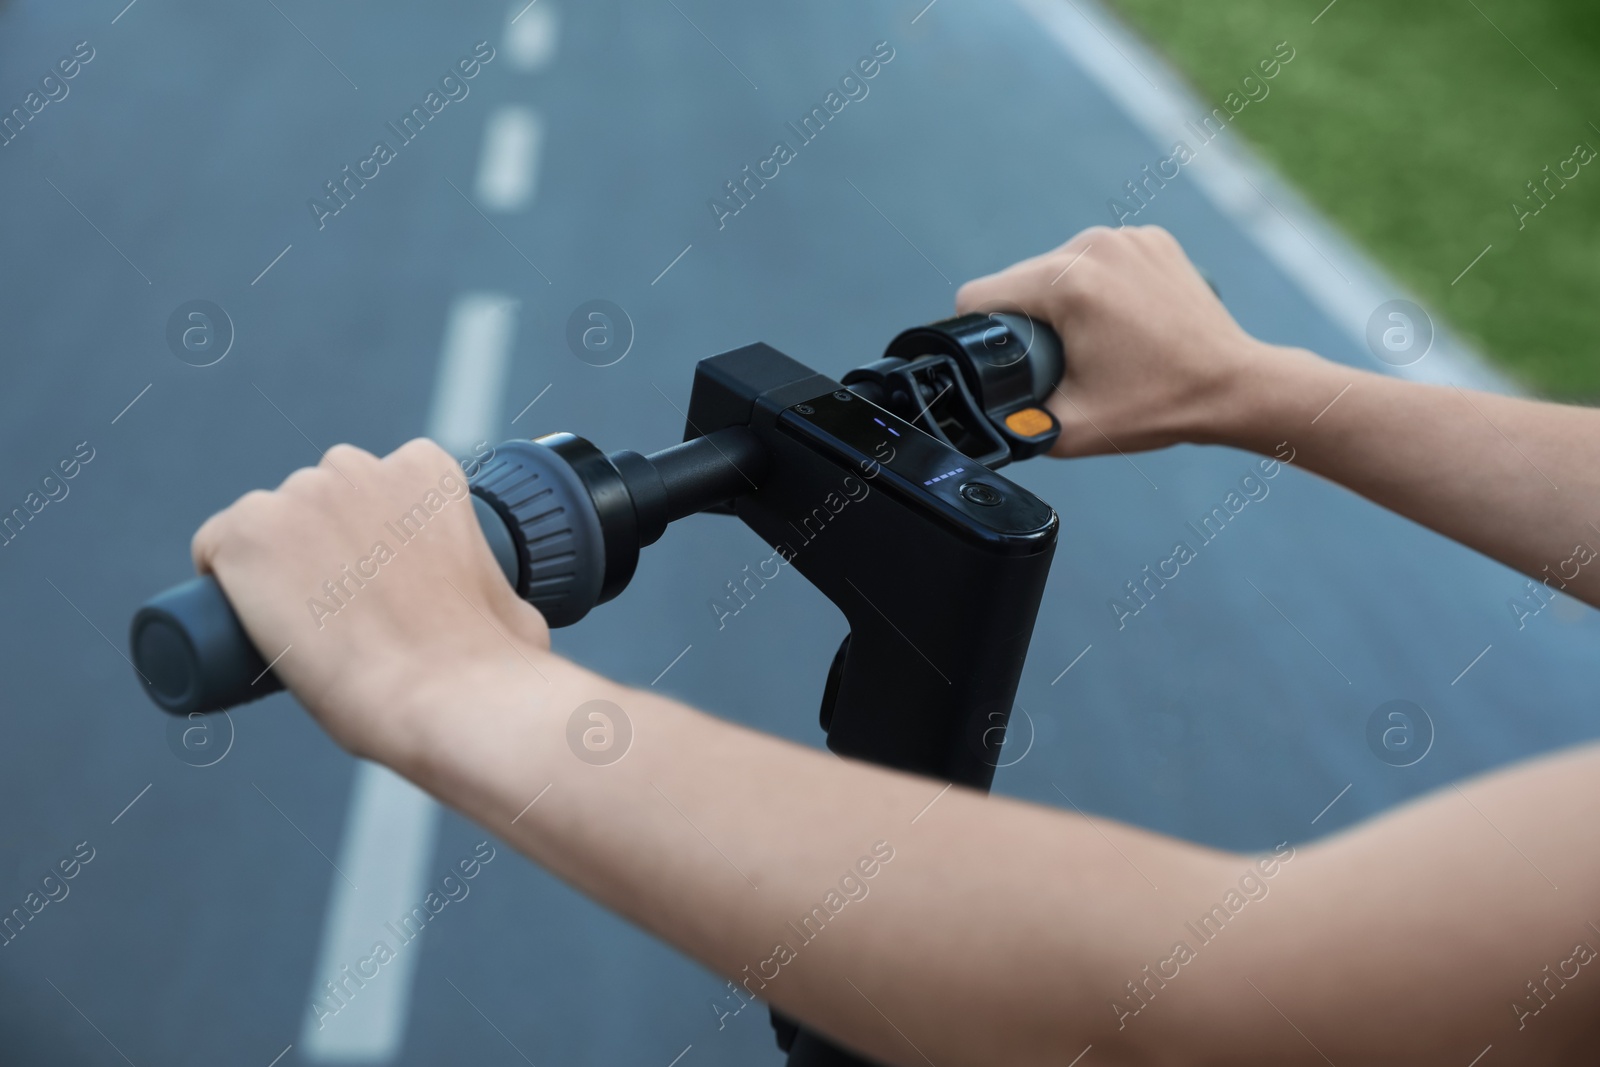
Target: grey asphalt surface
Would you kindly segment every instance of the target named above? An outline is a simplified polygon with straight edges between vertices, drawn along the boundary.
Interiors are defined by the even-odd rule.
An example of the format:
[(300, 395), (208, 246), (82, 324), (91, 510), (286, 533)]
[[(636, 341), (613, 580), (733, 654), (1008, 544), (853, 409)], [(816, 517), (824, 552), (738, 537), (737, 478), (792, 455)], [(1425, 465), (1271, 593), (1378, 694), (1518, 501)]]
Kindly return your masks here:
[[(97, 55), (0, 156), (0, 510), (10, 510), (83, 440), (95, 457), (0, 555), (0, 910), (19, 906), (49, 867), (87, 840), (95, 857), (0, 955), (0, 1062), (8, 1064), (261, 1064), (299, 1038), (327, 897), (353, 766), (282, 694), (233, 714), (233, 748), (207, 769), (182, 763), (122, 654), (128, 616), (145, 597), (188, 574), (187, 539), (205, 517), (251, 487), (270, 486), (338, 440), (384, 451), (417, 434), (427, 413), (446, 313), (456, 294), (486, 288), (524, 298), (503, 436), (569, 429), (606, 446), (647, 451), (676, 441), (695, 360), (758, 339), (832, 374), (872, 359), (898, 329), (948, 314), (956, 285), (1106, 220), (1104, 201), (1158, 153), (1020, 12), (1006, 5), (893, 3), (757, 6), (711, 1), (566, 3), (554, 62), (530, 75), (497, 61), (320, 233), (305, 204), (478, 41), (500, 38), (506, 2), (204, 4), (174, 0), (0, 3), (0, 108), (15, 107), (59, 57), (87, 38)], [(1226, 449), (1184, 447), (1154, 455), (1026, 464), (1007, 473), (1059, 508), (1064, 532), (1019, 699), (1033, 736), (1015, 730), (996, 790), (1238, 850), (1315, 838), (1463, 776), (1594, 736), (1595, 616), (1570, 604), (1550, 607), (1519, 630), (1505, 603), (1524, 583), (1510, 572), (1297, 470), (1287, 470), (1120, 632), (1106, 602), (1233, 489), (1254, 460)], [(504, 850), (426, 936), (401, 1063), (660, 1064), (779, 1063), (763, 1011), (746, 1010), (720, 1030), (708, 1005), (722, 981)], [(627, 682), (646, 685), (691, 644), (658, 686), (708, 711), (816, 744), (816, 705), (843, 620), (795, 575), (774, 582), (720, 631), (708, 604), (743, 567), (771, 553), (733, 519), (702, 515), (679, 524), (646, 554), (627, 594), (556, 638), (557, 649)], [(1362, 366), (1374, 365), (1192, 188), (1178, 181), (1146, 214), (1177, 232), (1250, 331)], [(448, 184), (470, 189), (487, 113), (502, 102), (537, 106), (547, 126), (534, 205), (489, 225)], [(720, 232), (706, 203), (882, 39), (897, 53), (858, 100)], [(568, 313), (595, 296), (624, 306), (638, 331), (630, 356), (608, 369), (581, 363), (564, 342)], [(238, 330), (228, 358), (204, 369), (178, 361), (164, 339), (172, 309), (195, 297), (219, 302)], [(1368, 747), (1368, 716), (1394, 698), (1426, 707), (1437, 733), (1424, 759), (1397, 769)], [(440, 873), (485, 835), (452, 814), (436, 847)], [(547, 384), (551, 390), (514, 428), (509, 421)], [(1486, 865), (1525, 862), (1495, 844)]]

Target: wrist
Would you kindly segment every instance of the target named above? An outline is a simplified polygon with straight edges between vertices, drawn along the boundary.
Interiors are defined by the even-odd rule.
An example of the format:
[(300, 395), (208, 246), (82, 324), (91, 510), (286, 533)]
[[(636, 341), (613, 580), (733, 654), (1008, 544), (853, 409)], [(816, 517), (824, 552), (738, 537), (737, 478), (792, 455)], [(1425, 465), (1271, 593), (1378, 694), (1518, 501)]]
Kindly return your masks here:
[(1197, 420), (1189, 439), (1200, 444), (1218, 444), (1271, 455), (1282, 442), (1302, 436), (1321, 411), (1358, 372), (1326, 360), (1307, 350), (1252, 340), (1227, 374), (1220, 387), (1198, 405)]
[(392, 688), (385, 720), (392, 725), (367, 755), (437, 795), (492, 753), (544, 753), (559, 744), (565, 713), (587, 698), (576, 695), (602, 681), (539, 644), (495, 642), (495, 647), (450, 663), (432, 663), (402, 679)]

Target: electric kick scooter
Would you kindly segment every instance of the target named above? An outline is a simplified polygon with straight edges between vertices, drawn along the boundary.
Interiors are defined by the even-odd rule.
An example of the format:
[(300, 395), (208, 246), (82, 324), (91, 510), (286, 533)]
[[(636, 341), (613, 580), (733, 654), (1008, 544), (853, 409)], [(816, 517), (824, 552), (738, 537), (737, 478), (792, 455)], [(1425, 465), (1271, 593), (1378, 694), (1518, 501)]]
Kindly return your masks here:
[[(906, 331), (891, 341), (883, 357), (835, 380), (761, 343), (706, 358), (697, 365), (683, 442), (650, 455), (603, 451), (569, 432), (503, 443), (469, 481), (476, 514), (505, 578), (554, 627), (570, 625), (624, 590), (635, 571), (641, 548), (658, 540), (670, 522), (702, 510), (735, 515), (779, 552), (825, 516), (825, 525), (787, 560), (842, 611), (850, 626), (823, 686), (820, 719), (830, 750), (845, 756), (987, 791), (991, 784), (1057, 540), (1059, 522), (1054, 509), (995, 471), (1050, 449), (1061, 428), (1042, 403), (1060, 381), (1064, 364), (1060, 341), (1050, 329), (1018, 314), (966, 315)], [(156, 703), (174, 715), (220, 711), (283, 688), (246, 635), (217, 583), (207, 575), (171, 588), (142, 605), (131, 622), (131, 658)], [(773, 1012), (773, 1023), (790, 1067), (870, 1067), (870, 1063)], [(835, 513), (823, 506), (851, 478), (871, 483), (872, 491)]]

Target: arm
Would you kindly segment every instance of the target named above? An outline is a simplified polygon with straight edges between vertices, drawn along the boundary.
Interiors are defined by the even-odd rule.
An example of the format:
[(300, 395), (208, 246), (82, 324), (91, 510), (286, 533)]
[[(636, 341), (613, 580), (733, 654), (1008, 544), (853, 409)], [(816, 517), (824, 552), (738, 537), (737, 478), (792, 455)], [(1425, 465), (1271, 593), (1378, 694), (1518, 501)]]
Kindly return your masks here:
[[(1487, 1041), (1509, 1040), (1516, 1020), (1504, 1006), (1543, 965), (1568, 959), (1600, 884), (1600, 855), (1569, 846), (1600, 815), (1591, 786), (1600, 756), (1573, 756), (1469, 787), (1465, 792), (1562, 890), (1550, 892), (1454, 792), (1353, 833), (1266, 863), (1068, 812), (989, 797), (841, 759), (720, 722), (659, 695), (621, 687), (551, 654), (544, 621), (503, 582), (462, 496), (458, 469), (437, 446), (417, 441), (382, 460), (345, 445), (330, 449), (324, 467), (297, 472), (275, 493), (254, 493), (203, 526), (193, 545), (198, 567), (215, 572), (260, 648), (293, 647), (277, 666), (305, 707), (351, 752), (392, 766), (566, 880), (782, 1010), (888, 1064), (1066, 1064), (1092, 1042), (1095, 1063), (1322, 1063), (1294, 1026), (1328, 1055), (1463, 1064)], [(383, 523), (438, 487), (449, 501), (334, 617), (314, 618), (306, 600), (385, 537)], [(615, 703), (633, 725), (631, 750), (610, 766), (588, 765), (568, 745), (573, 710), (595, 698)], [(1595, 997), (1579, 983), (1518, 1042), (1572, 1040)], [(1233, 905), (1249, 898), (1213, 944), (1202, 944), (1186, 927)], [(1127, 985), (1147, 982), (1145, 967), (1177, 973), (1146, 1004)], [(1189, 940), (1194, 960), (1171, 963), (1176, 941)]]
[(1295, 462), (1428, 527), (1591, 604), (1600, 604), (1600, 567), (1586, 567), (1600, 549), (1600, 466), (1600, 411), (1423, 384), (1328, 362), (1308, 352), (1264, 344), (1239, 329), (1165, 230), (1144, 228), (1086, 230), (1060, 248), (964, 286), (957, 299), (960, 311), (1019, 310), (1054, 324), (1068, 344), (1068, 371), (1051, 408), (1063, 424), (1059, 455), (1141, 450), (1184, 441), (1230, 445), (1272, 455), (1282, 441), (1294, 450)]

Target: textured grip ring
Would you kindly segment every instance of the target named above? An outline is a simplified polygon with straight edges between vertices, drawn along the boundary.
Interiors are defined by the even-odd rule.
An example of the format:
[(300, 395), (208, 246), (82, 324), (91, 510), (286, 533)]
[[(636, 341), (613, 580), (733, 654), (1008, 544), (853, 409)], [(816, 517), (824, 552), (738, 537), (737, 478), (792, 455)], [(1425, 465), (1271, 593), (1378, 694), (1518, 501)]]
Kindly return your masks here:
[(518, 558), (517, 594), (537, 608), (552, 628), (574, 624), (599, 602), (606, 572), (606, 542), (591, 491), (566, 459), (544, 443), (516, 440), (504, 443), (470, 481), (472, 492), (490, 504), (504, 519)]

